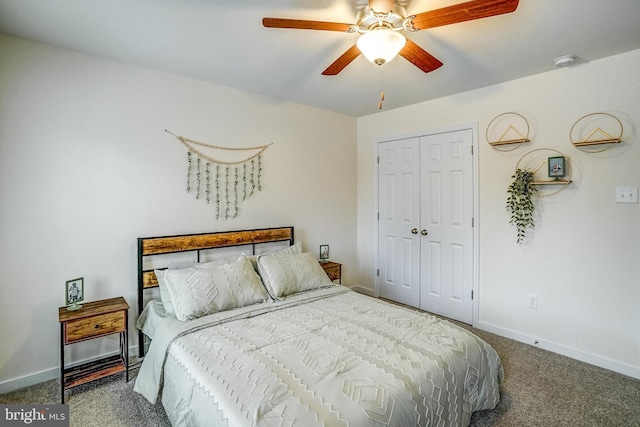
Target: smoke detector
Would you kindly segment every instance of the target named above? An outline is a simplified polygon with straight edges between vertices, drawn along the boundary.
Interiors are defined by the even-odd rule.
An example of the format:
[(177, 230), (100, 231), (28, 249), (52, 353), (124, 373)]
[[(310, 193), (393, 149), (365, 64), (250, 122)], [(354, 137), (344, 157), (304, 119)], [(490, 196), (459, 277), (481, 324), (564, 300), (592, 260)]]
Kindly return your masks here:
[(573, 55), (566, 55), (558, 57), (554, 61), (554, 65), (559, 68), (569, 67), (575, 63), (576, 59), (577, 58)]

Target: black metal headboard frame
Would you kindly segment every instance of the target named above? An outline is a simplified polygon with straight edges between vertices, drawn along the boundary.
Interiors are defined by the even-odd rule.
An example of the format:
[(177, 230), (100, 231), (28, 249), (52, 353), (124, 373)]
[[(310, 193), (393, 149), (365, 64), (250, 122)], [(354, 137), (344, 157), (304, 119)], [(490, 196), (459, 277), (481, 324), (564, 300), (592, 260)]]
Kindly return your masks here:
[[(138, 317), (144, 308), (144, 291), (159, 286), (153, 269), (144, 270), (144, 259), (149, 256), (164, 255), (187, 252), (196, 252), (196, 262), (200, 262), (202, 251), (219, 248), (242, 246), (250, 246), (252, 255), (256, 255), (256, 246), (262, 244), (288, 241), (289, 245), (294, 245), (294, 226), (257, 229), (251, 230), (229, 231), (208, 233), (138, 238)], [(139, 357), (143, 357), (145, 353), (145, 342), (143, 332), (139, 331), (138, 349)]]

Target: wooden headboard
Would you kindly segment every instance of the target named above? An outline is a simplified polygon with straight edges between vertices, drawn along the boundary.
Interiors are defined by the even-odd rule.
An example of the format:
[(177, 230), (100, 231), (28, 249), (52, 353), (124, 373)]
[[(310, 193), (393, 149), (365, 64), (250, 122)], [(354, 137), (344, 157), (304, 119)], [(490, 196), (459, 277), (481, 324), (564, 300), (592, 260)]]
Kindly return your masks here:
[[(287, 227), (234, 231), (155, 237), (148, 237), (138, 238), (138, 317), (144, 308), (144, 291), (159, 286), (153, 269), (145, 269), (145, 258), (153, 256), (159, 256), (193, 251), (196, 255), (196, 262), (200, 262), (202, 252), (207, 250), (240, 246), (249, 246), (252, 255), (256, 254), (257, 245), (279, 242), (287, 242), (292, 246), (294, 242), (294, 229), (292, 225)], [(139, 331), (139, 357), (144, 357), (144, 335)]]

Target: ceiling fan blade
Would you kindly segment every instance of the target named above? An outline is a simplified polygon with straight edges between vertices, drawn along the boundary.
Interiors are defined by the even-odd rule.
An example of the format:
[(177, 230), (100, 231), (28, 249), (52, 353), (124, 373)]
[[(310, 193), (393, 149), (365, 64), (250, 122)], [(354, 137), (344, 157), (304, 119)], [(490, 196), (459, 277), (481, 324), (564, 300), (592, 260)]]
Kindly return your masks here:
[(417, 30), (421, 30), (457, 23), (489, 17), (514, 12), (518, 6), (519, 0), (474, 0), (422, 13), (416, 14), (412, 21), (413, 27)]
[(273, 28), (301, 29), (346, 32), (351, 32), (352, 25), (350, 24), (304, 20), (281, 18), (275, 18), (265, 17), (262, 21), (264, 27)]
[(322, 73), (322, 75), (336, 75), (339, 73), (348, 65), (361, 54), (361, 53), (357, 46), (355, 44), (343, 54), (326, 69)]
[(402, 50), (398, 54), (403, 57), (420, 69), (426, 73), (433, 71), (443, 65), (443, 63), (431, 55), (411, 40), (407, 39), (406, 43)]

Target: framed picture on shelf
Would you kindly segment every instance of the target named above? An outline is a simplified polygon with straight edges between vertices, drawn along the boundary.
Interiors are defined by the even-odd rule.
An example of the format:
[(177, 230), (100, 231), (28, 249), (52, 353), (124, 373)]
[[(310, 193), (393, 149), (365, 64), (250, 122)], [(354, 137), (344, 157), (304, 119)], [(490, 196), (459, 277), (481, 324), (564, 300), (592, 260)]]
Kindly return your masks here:
[(557, 180), (562, 177), (565, 177), (566, 173), (565, 162), (565, 156), (559, 156), (557, 157), (548, 157), (548, 176)]
[(321, 263), (322, 262), (327, 262), (329, 258), (329, 245), (320, 245), (319, 258)]
[(78, 278), (72, 280), (66, 281), (66, 290), (65, 294), (66, 298), (66, 304), (69, 310), (75, 310), (82, 307), (78, 303), (84, 300), (84, 278)]

